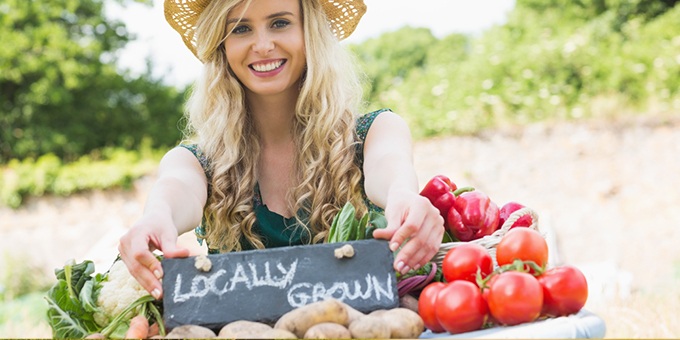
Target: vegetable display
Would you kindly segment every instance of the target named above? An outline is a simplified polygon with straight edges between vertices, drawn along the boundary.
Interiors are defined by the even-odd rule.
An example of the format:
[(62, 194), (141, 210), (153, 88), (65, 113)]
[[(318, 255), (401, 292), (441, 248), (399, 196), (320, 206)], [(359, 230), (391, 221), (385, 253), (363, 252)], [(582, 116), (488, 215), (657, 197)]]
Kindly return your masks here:
[(162, 305), (146, 292), (129, 273), (122, 261), (115, 261), (110, 270), (103, 274), (98, 273), (94, 276), (95, 270), (94, 263), (88, 260), (78, 263), (70, 259), (61, 269), (55, 270), (57, 281), (48, 292), (45, 298), (48, 304), (47, 317), (53, 332), (53, 338), (84, 338), (88, 336), (100, 336), (104, 338), (125, 338), (131, 322), (138, 323), (142, 321), (137, 316), (141, 315), (149, 323), (154, 323), (158, 325), (160, 334), (165, 334), (162, 321)]
[[(575, 267), (567, 265), (548, 268), (548, 246), (544, 238), (536, 229), (528, 228), (534, 221), (530, 219), (528, 224), (516, 223), (522, 219), (515, 217), (495, 246), (494, 258), (485, 247), (473, 242), (461, 242), (447, 251), (442, 261), (443, 273), (441, 282), (430, 283), (420, 293), (418, 311), (426, 327), (433, 333), (449, 332), (453, 334), (467, 332), (497, 326), (511, 326), (542, 319), (569, 315), (579, 312), (586, 304), (588, 292), (587, 284), (584, 274)], [(517, 204), (513, 206), (511, 214), (525, 206)], [(491, 264), (492, 258), (496, 260), (496, 267)], [(505, 215), (506, 224), (510, 215)]]
[[(365, 314), (338, 300), (329, 299), (309, 304), (290, 311), (271, 324), (242, 320), (225, 325), (218, 332), (198, 325), (184, 325), (176, 327), (166, 334), (162, 316), (162, 302), (154, 299), (130, 275), (122, 261), (116, 260), (105, 274), (95, 274), (93, 261), (70, 262), (55, 272), (57, 281), (47, 294), (49, 324), (52, 328), (54, 338), (215, 338), (418, 338), (426, 328), (435, 333), (463, 333), (496, 326), (512, 326), (541, 319), (571, 315), (580, 311), (587, 301), (588, 289), (586, 278), (576, 267), (565, 265), (548, 269), (548, 246), (546, 240), (535, 228), (536, 215), (517, 215), (528, 209), (521, 203), (509, 202), (500, 207), (487, 194), (470, 187), (459, 188), (448, 176), (437, 175), (426, 184), (420, 193), (436, 207), (444, 219), (446, 230), (442, 243), (455, 242), (456, 246), (448, 250), (444, 256), (406, 274), (395, 272), (400, 300), (413, 302), (391, 310), (378, 310)], [(332, 243), (371, 239), (374, 230), (388, 227), (384, 215), (372, 211), (358, 217), (355, 208), (348, 202), (334, 217), (325, 242)], [(352, 257), (353, 253), (339, 248), (334, 255), (339, 258)], [(500, 237), (491, 253), (483, 241)]]
[(434, 333), (448, 332), (455, 334), (497, 326), (511, 326), (542, 319), (569, 315), (580, 312), (587, 300), (588, 290), (586, 278), (577, 267), (566, 265), (548, 268), (548, 244), (537, 228), (536, 216), (523, 204), (513, 201), (508, 202), (499, 207), (487, 194), (470, 187), (459, 188), (448, 176), (437, 175), (427, 182), (420, 194), (428, 199), (440, 212), (445, 221), (445, 226), (452, 243), (442, 246), (445, 252), (435, 257), (442, 265), (442, 277), (426, 286), (419, 293), (418, 312), (429, 330)]

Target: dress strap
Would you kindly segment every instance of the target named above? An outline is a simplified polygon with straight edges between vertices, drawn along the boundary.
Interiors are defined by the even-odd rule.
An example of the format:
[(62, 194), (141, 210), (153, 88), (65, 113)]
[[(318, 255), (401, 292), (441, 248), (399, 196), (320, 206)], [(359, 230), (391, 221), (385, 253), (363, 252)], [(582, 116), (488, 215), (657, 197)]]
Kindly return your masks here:
[(356, 132), (359, 139), (356, 147), (357, 161), (359, 166), (363, 168), (363, 163), (364, 157), (363, 153), (364, 149), (364, 143), (367, 136), (369, 130), (376, 117), (382, 112), (391, 111), (391, 109), (384, 108), (379, 110), (368, 113), (362, 115), (357, 119), (357, 123)]
[(390, 109), (385, 108), (362, 115), (357, 120), (356, 134), (359, 140), (356, 146), (356, 163), (362, 171), (361, 185), (363, 198), (369, 210), (381, 213), (385, 211), (383, 209), (372, 202), (367, 196), (364, 190), (364, 181), (365, 179), (363, 175), (364, 149), (364, 144), (369, 130), (376, 117), (382, 112), (391, 111)]

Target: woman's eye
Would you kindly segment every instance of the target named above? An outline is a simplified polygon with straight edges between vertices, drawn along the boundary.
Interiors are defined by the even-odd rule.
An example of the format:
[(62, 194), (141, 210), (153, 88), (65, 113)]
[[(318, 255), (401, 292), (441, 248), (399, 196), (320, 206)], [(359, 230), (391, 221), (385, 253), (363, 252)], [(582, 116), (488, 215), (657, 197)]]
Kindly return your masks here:
[(249, 31), (249, 29), (248, 27), (244, 25), (241, 25), (236, 27), (231, 31), (236, 34), (241, 34), (245, 33)]
[(272, 27), (277, 28), (283, 28), (289, 25), (290, 23), (289, 21), (281, 19), (280, 19), (273, 22)]

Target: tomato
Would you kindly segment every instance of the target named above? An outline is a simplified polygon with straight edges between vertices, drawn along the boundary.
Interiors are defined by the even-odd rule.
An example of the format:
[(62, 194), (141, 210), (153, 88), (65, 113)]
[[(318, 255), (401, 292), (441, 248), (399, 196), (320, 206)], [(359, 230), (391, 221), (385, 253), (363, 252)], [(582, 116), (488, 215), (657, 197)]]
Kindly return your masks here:
[(493, 266), (492, 257), (484, 247), (478, 244), (472, 243), (467, 243), (453, 248), (448, 251), (445, 256), (442, 263), (442, 270), (444, 278), (448, 282), (452, 282), (456, 280), (466, 280), (476, 284), (476, 277), (478, 269), (483, 279), (493, 271)]
[(567, 265), (550, 269), (537, 278), (542, 287), (544, 296), (543, 314), (550, 316), (562, 316), (572, 314), (578, 312), (585, 305), (588, 295), (588, 290), (586, 278), (578, 268)]
[(547, 243), (537, 230), (526, 228), (512, 228), (502, 237), (496, 248), (496, 258), (499, 266), (512, 263), (517, 259), (524, 261), (533, 261), (539, 266), (545, 268), (548, 260), (548, 248)]
[(436, 333), (440, 333), (445, 331), (437, 319), (435, 314), (435, 310), (437, 307), (437, 295), (446, 285), (441, 282), (434, 282), (427, 285), (421, 292), (418, 301), (418, 313), (423, 320), (425, 326), (433, 332)]
[(468, 281), (462, 280), (457, 280), (447, 284), (437, 295), (437, 306), (435, 312), (436, 317), (442, 327), (448, 332), (454, 334), (477, 330), (483, 326), (486, 320), (488, 313), (488, 308), (486, 303), (482, 297), (480, 290), (476, 285)]
[(497, 278), (492, 281), (487, 297), (487, 301), (490, 314), (495, 320), (504, 325), (516, 325), (521, 323), (535, 321), (540, 315), (543, 304), (543, 290), (537, 279), (532, 275), (527, 273), (516, 271), (509, 271), (499, 274)]

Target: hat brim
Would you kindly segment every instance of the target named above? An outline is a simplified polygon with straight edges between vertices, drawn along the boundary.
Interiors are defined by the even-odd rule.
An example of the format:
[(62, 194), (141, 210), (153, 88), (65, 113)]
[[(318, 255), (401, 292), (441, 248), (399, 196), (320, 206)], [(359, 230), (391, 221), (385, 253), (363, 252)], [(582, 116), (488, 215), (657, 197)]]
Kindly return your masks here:
[[(201, 14), (212, 0), (165, 0), (164, 5), (164, 13), (166, 20), (174, 30), (178, 32), (188, 49), (198, 58), (196, 50), (196, 25)], [(343, 40), (353, 33), (362, 17), (365, 13), (367, 8), (363, 0), (315, 0), (320, 2), (328, 20), (331, 29), (334, 34), (339, 40)]]

